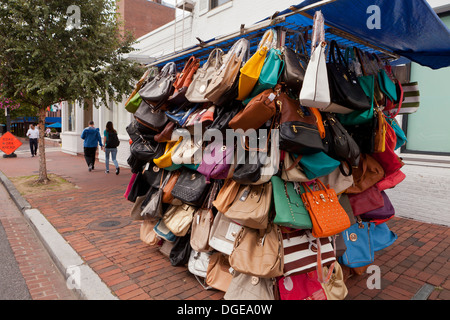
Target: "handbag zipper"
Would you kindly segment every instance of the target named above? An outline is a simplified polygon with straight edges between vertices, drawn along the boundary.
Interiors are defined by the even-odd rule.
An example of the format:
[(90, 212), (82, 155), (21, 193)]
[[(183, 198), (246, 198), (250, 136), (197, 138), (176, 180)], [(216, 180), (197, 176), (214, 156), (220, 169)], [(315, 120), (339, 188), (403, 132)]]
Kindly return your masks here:
[(293, 125), (291, 126), (294, 132), (297, 133), (299, 132), (297, 131), (296, 127), (300, 127), (304, 129), (306, 129), (312, 131), (318, 132), (318, 130), (316, 129), (305, 127), (299, 125), (295, 126), (297, 125)]

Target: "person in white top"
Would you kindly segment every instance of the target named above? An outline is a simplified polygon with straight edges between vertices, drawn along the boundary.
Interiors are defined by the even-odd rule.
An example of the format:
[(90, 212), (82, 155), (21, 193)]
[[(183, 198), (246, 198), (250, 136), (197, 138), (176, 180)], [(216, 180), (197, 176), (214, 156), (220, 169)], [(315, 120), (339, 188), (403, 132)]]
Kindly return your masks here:
[(34, 125), (30, 125), (30, 127), (25, 135), (29, 137), (30, 149), (33, 158), (35, 155), (36, 157), (38, 146), (39, 131)]

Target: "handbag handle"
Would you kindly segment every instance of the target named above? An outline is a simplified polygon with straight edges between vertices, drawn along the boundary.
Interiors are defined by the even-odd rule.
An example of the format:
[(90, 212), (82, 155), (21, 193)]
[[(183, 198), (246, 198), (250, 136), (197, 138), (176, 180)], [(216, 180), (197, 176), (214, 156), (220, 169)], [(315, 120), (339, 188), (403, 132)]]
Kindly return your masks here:
[(313, 28), (311, 46), (311, 56), (312, 54), (316, 48), (316, 44), (318, 44), (324, 46), (326, 45), (325, 38), (324, 22), (324, 18), (322, 13), (319, 9), (319, 11), (316, 11), (314, 16), (313, 23)]
[(217, 69), (218, 64), (221, 65), (223, 61), (222, 60), (223, 54), (224, 54), (222, 49), (220, 48), (216, 48), (212, 50), (206, 62), (202, 68), (206, 70), (211, 64), (214, 58), (214, 67)]
[(385, 116), (388, 118), (395, 118), (399, 113), (401, 109), (404, 97), (404, 93), (403, 88), (398, 80), (395, 81), (400, 89), (400, 97), (397, 109), (397, 112), (395, 114), (391, 113), (388, 110), (388, 115)]

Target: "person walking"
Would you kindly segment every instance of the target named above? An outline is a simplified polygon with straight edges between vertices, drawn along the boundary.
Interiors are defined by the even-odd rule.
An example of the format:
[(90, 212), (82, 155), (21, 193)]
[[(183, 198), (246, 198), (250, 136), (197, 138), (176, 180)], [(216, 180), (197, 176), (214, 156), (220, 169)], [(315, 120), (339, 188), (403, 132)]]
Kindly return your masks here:
[(34, 125), (30, 125), (30, 126), (26, 134), (27, 137), (29, 137), (30, 150), (33, 158), (35, 155), (36, 157), (37, 153), (38, 145), (39, 131)]
[(117, 131), (115, 130), (112, 122), (108, 121), (106, 125), (106, 129), (104, 131), (104, 140), (105, 164), (106, 168), (105, 173), (109, 173), (109, 164), (110, 154), (116, 169), (115, 173), (117, 176), (120, 172), (120, 168), (118, 163), (116, 159), (117, 153), (117, 147), (119, 146), (120, 142), (118, 138)]
[(84, 141), (84, 155), (86, 162), (88, 166), (88, 170), (90, 171), (94, 170), (96, 153), (99, 144), (102, 149), (103, 147), (102, 141), (99, 129), (94, 127), (94, 121), (91, 120), (88, 127), (83, 130), (81, 137)]

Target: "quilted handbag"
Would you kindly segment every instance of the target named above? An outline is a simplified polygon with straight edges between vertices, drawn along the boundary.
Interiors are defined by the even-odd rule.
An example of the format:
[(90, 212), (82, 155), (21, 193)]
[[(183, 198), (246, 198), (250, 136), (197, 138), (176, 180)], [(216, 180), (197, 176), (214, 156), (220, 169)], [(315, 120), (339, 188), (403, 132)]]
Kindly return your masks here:
[(203, 103), (208, 101), (205, 97), (206, 90), (209, 83), (214, 75), (218, 70), (221, 66), (223, 62), (223, 52), (221, 48), (216, 48), (212, 50), (207, 60), (203, 66), (197, 70), (193, 77), (191, 85), (188, 88), (185, 95), (188, 100), (193, 103)]
[(224, 300), (245, 300), (243, 301), (252, 300), (275, 300), (274, 289), (274, 281), (271, 279), (261, 278), (254, 276), (234, 271), (230, 284), (224, 296)]
[[(312, 236), (309, 230), (297, 230), (290, 233), (283, 233), (283, 239), (284, 261), (283, 273), (285, 277), (292, 275), (311, 272), (317, 269), (319, 263), (322, 266), (328, 266), (336, 261), (336, 256), (332, 245), (328, 237), (320, 238), (316, 238)], [(320, 241), (320, 257), (317, 249)]]
[(292, 182), (284, 181), (279, 176), (272, 176), (271, 181), (273, 188), (273, 198), (276, 214), (274, 220), (275, 224), (296, 229), (312, 229), (312, 224), (311, 219), (308, 212), (305, 207), (300, 196), (296, 191)]
[(321, 284), (317, 279), (317, 272), (316, 270), (306, 273), (283, 277), (278, 279), (278, 285), (280, 300), (327, 300), (326, 291), (325, 293), (324, 289)]
[(212, 248), (229, 256), (233, 250), (233, 246), (236, 238), (241, 228), (241, 226), (229, 219), (220, 212), (218, 212), (215, 217), (212, 226), (208, 243)]
[(242, 185), (233, 203), (224, 214), (225, 216), (239, 224), (250, 228), (259, 229), (267, 229), (269, 218), (269, 213), (271, 208), (272, 198), (272, 182), (259, 185)]
[(374, 262), (374, 250), (373, 231), (376, 224), (369, 222), (364, 222), (358, 218), (358, 222), (343, 232), (343, 236), (347, 249), (343, 255), (339, 259), (339, 263), (351, 268), (362, 267), (366, 266)]
[(310, 187), (305, 183), (302, 184), (306, 192), (301, 195), (303, 201), (310, 215), (313, 224), (312, 233), (314, 237), (318, 238), (331, 236), (339, 233), (346, 229), (350, 226), (350, 221), (347, 214), (339, 202), (336, 193), (333, 189), (328, 189), (319, 179), (316, 180), (318, 187), (317, 191), (312, 191)]
[(262, 278), (271, 278), (283, 275), (283, 240), (281, 232), (277, 225), (270, 223), (267, 229), (262, 229), (258, 230), (243, 226), (240, 231), (235, 240), (233, 249), (229, 257), (230, 266), (237, 272), (255, 276)]
[(177, 182), (171, 192), (174, 197), (178, 199), (187, 204), (198, 207), (202, 205), (204, 200), (207, 195), (210, 185), (206, 183), (205, 177), (200, 173), (196, 171), (185, 168), (183, 168)]
[(177, 237), (184, 237), (190, 229), (193, 218), (195, 211), (195, 207), (191, 206), (187, 204), (184, 204), (179, 206), (170, 206), (163, 216), (162, 219), (167, 228)]

